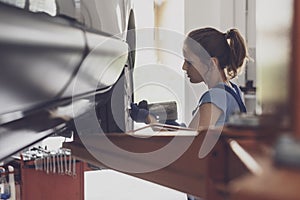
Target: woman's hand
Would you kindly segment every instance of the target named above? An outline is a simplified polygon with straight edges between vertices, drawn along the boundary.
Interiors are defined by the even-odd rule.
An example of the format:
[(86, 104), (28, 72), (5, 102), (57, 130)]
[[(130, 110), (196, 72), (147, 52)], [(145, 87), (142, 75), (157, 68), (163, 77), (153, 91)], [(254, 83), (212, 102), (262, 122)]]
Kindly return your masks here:
[(148, 123), (149, 113), (148, 105), (147, 101), (143, 100), (144, 101), (139, 102), (139, 104), (133, 103), (131, 103), (131, 107), (130, 114), (131, 118), (136, 122)]

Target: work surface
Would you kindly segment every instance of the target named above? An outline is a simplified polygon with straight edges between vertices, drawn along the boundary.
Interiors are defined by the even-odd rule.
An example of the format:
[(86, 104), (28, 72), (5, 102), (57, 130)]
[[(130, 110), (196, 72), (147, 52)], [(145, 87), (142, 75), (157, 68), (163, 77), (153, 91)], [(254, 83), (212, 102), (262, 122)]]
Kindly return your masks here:
[[(270, 134), (265, 130), (245, 130), (224, 128), (223, 130), (217, 129), (213, 129), (209, 130), (210, 139), (220, 136), (216, 143), (206, 156), (203, 157), (199, 156), (199, 150), (203, 145), (207, 134), (207, 130), (197, 132), (195, 131), (184, 129), (175, 130), (153, 135), (152, 132), (140, 134), (134, 132), (126, 134), (94, 134), (82, 135), (70, 143), (64, 143), (64, 147), (72, 149), (72, 154), (80, 159), (100, 167), (109, 168), (119, 171), (190, 194), (208, 199), (218, 200), (219, 199), (225, 199), (230, 196), (234, 198), (233, 192), (242, 191), (230, 183), (245, 174), (250, 174), (256, 177), (260, 174), (261, 166), (251, 154), (246, 154), (254, 159), (254, 164), (245, 158), (243, 144), (247, 148), (256, 144), (257, 141), (267, 141)], [(144, 131), (150, 127), (144, 127)]]

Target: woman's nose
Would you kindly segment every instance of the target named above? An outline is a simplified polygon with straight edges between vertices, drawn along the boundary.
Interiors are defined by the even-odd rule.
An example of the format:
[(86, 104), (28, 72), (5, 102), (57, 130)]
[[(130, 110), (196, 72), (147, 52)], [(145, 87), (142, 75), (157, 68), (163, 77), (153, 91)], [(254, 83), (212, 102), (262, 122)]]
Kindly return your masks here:
[(187, 67), (185, 61), (182, 66), (182, 70), (183, 70), (187, 71)]

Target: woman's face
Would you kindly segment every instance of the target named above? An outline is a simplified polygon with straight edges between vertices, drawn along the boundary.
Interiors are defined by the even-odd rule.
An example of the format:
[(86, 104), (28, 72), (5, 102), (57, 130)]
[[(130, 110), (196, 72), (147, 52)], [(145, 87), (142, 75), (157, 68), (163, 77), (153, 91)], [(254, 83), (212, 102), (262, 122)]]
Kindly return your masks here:
[(205, 79), (209, 70), (208, 66), (201, 62), (200, 58), (196, 55), (185, 45), (184, 44), (183, 50), (183, 54), (185, 59), (183, 64), (182, 69), (187, 72), (186, 73), (191, 83), (195, 83), (206, 82)]

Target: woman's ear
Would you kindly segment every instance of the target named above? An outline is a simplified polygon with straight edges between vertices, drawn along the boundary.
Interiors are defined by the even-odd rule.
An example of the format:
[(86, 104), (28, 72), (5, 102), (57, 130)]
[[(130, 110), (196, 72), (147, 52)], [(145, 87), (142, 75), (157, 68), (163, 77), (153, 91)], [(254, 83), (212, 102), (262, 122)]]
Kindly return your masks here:
[(210, 58), (210, 62), (209, 69), (211, 70), (215, 69), (219, 69), (219, 62), (217, 58), (216, 57), (212, 57)]

